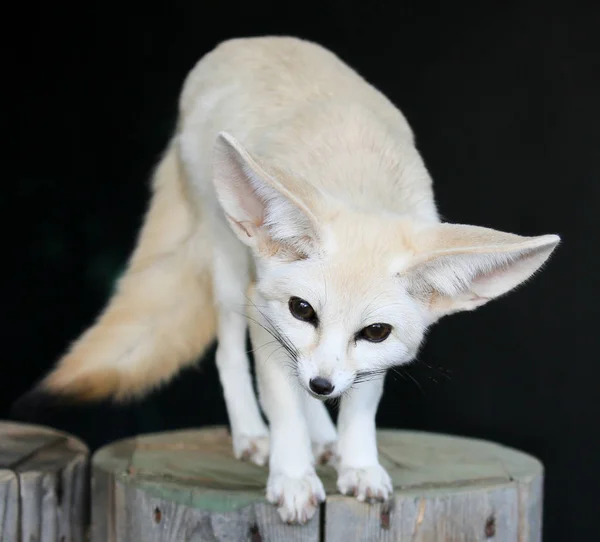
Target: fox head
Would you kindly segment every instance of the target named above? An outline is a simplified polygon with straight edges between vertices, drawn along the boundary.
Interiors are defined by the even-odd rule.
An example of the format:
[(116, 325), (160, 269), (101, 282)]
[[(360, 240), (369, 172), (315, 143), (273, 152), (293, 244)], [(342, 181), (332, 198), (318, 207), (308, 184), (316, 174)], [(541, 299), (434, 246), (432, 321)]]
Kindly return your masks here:
[(300, 184), (285, 172), (257, 162), (231, 135), (220, 133), (215, 146), (214, 182), (218, 199), (231, 227), (241, 241), (252, 250), (256, 264), (257, 309), (278, 340), (286, 344), (301, 384), (312, 395), (325, 399), (339, 396), (356, 383), (384, 372), (391, 367), (413, 361), (428, 327), (445, 315), (474, 309), (511, 290), (533, 275), (544, 263), (561, 240), (555, 235), (526, 237), (475, 226), (440, 223), (435, 216), (428, 220), (396, 215), (365, 213), (332, 200), (307, 184)]

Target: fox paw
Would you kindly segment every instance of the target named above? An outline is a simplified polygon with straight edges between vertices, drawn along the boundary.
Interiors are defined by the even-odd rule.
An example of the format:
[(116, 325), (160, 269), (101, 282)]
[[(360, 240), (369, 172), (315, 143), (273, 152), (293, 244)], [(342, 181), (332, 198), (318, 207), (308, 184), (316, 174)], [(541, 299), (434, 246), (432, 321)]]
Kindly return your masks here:
[(276, 505), (279, 515), (284, 522), (291, 524), (298, 523), (303, 524), (310, 520), (314, 515), (320, 503), (325, 500), (325, 492), (322, 483), (314, 472), (310, 472), (299, 478), (292, 477), (279, 473), (270, 474), (267, 485), (267, 500)]
[(383, 467), (378, 464), (370, 467), (360, 468), (344, 467), (340, 469), (337, 484), (339, 490), (342, 494), (355, 496), (360, 502), (386, 501), (391, 495), (393, 490), (391, 479)]
[(234, 454), (236, 458), (244, 461), (248, 461), (257, 465), (262, 466), (266, 465), (269, 457), (269, 439), (268, 435), (254, 436), (242, 435), (238, 435), (233, 438), (233, 444)]
[(336, 440), (331, 442), (326, 442), (312, 443), (312, 449), (314, 458), (317, 465), (330, 465), (335, 466), (337, 458), (337, 444)]

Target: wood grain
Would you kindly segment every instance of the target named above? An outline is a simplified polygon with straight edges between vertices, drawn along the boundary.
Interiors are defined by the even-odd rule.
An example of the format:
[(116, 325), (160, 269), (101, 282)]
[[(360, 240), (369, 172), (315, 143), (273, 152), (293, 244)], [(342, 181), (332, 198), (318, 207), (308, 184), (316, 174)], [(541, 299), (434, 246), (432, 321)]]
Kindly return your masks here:
[(124, 542), (134, 540), (150, 542), (248, 540), (253, 542), (280, 541), (360, 541), (471, 542), (493, 540), (505, 542), (539, 542), (541, 537), (543, 467), (540, 462), (524, 453), (485, 441), (407, 431), (378, 431), (380, 459), (392, 477), (396, 494), (389, 503), (369, 505), (337, 494), (335, 470), (322, 466), (317, 470), (329, 494), (323, 509), (307, 526), (291, 526), (281, 523), (275, 509), (263, 499), (268, 469), (237, 461), (232, 455), (230, 438), (222, 427), (147, 435), (116, 442), (99, 450), (93, 457), (92, 542)]
[(0, 472), (0, 541), (4, 542), (4, 540), (11, 541), (17, 539), (19, 520), (19, 489), (17, 475), (11, 471), (2, 469)]
[(69, 435), (47, 428), (33, 425), (8, 422), (0, 422), (0, 542), (83, 542), (86, 538), (89, 498), (89, 451), (81, 441)]

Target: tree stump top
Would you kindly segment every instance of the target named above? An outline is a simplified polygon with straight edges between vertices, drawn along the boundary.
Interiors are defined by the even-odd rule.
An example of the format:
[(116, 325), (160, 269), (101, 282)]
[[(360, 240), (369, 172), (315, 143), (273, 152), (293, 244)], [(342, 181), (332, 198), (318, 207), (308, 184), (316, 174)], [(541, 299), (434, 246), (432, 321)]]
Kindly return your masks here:
[(80, 440), (73, 436), (50, 428), (36, 425), (4, 421), (0, 421), (0, 472), (6, 470), (14, 472), (45, 472), (61, 470), (76, 455), (89, 453), (87, 446)]
[[(143, 435), (115, 442), (98, 450), (92, 459), (94, 464), (112, 472), (123, 479), (163, 498), (196, 507), (208, 506), (212, 509), (223, 510), (263, 498), (269, 469), (234, 459), (230, 435), (224, 427), (217, 427)], [(541, 474), (543, 467), (537, 459), (522, 452), (488, 441), (413, 431), (380, 430), (377, 435), (380, 461), (392, 478), (395, 489), (405, 491), (438, 490), (502, 485), (517, 480), (527, 481)], [(317, 470), (328, 494), (336, 493), (336, 474), (334, 468), (318, 466)], [(227, 496), (223, 499), (218, 498), (220, 494)]]
[(85, 444), (73, 436), (43, 426), (0, 421), (0, 540), (11, 542), (41, 540), (49, 542), (83, 542), (88, 522), (88, 463), (89, 451)]
[[(300, 528), (280, 525), (275, 509), (264, 500), (268, 469), (234, 459), (230, 438), (225, 428), (217, 427), (145, 435), (116, 442), (97, 451), (92, 461), (100, 492), (113, 496), (93, 495), (99, 510), (95, 517), (108, 518), (110, 534), (103, 530), (101, 535), (118, 541), (142, 536), (147, 541), (196, 540), (192, 534), (199, 526), (211, 533), (208, 540), (226, 540), (228, 536), (241, 536), (238, 530), (224, 531), (222, 537), (216, 532), (229, 522), (251, 534), (254, 527), (262, 536), (255, 540), (379, 540), (381, 532), (387, 532), (391, 541), (413, 535), (415, 527), (428, 535), (424, 538), (413, 537), (413, 540), (485, 540), (497, 535), (497, 540), (513, 540), (531, 541), (540, 539), (542, 465), (538, 460), (524, 453), (488, 441), (411, 431), (379, 430), (378, 435), (380, 460), (392, 478), (396, 495), (391, 503), (376, 505), (362, 504), (337, 492), (335, 470), (331, 467), (318, 467), (317, 471), (327, 491), (326, 514), (320, 513), (307, 525)], [(179, 517), (176, 534), (169, 519)], [(465, 534), (470, 528), (473, 535)]]

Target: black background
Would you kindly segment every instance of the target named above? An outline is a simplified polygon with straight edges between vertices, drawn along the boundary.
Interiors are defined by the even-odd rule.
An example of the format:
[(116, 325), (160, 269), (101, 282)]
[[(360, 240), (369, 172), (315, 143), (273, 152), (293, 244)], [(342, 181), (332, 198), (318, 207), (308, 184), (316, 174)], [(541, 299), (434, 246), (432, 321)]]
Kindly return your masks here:
[[(523, 288), (477, 311), (449, 317), (433, 328), (419, 362), (409, 369), (410, 378), (389, 378), (379, 417), (379, 425), (447, 432), (496, 440), (536, 455), (546, 466), (545, 541), (596, 540), (600, 449), (600, 372), (596, 336), (598, 305), (595, 254), (597, 249), (600, 161), (600, 2), (527, 2), (432, 3), (323, 1), (316, 3), (163, 1), (132, 4), (102, 0), (80, 4), (23, 2), (4, 22), (3, 34), (12, 33), (3, 86), (8, 93), (5, 133), (9, 136), (1, 196), (6, 269), (11, 270), (2, 295), (4, 347), (0, 385), (0, 417), (9, 417), (9, 405), (39, 379), (72, 340), (89, 325), (103, 305), (133, 245), (148, 198), (147, 179), (174, 126), (178, 93), (185, 75), (200, 56), (228, 37), (289, 33), (327, 45), (385, 93), (404, 111), (416, 134), (418, 146), (435, 180), (439, 207), (445, 220), (486, 226), (527, 235), (558, 233), (564, 240), (545, 270)], [(226, 422), (225, 408), (212, 359), (138, 404), (123, 406), (100, 405), (39, 412), (36, 420), (77, 434), (94, 448), (114, 439), (137, 433)]]

